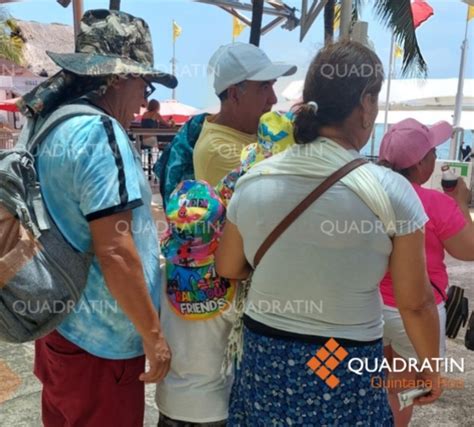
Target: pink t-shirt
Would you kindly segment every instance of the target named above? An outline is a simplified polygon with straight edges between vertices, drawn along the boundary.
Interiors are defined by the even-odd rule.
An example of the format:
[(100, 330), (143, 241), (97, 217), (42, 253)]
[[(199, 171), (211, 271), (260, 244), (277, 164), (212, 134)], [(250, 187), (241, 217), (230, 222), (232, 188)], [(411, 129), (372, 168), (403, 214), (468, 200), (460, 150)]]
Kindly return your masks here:
[[(448, 285), (448, 277), (444, 260), (445, 255), (443, 243), (446, 240), (454, 236), (464, 228), (467, 222), (456, 202), (450, 197), (439, 191), (424, 188), (417, 184), (412, 184), (421, 201), (429, 220), (426, 225), (425, 241), (425, 245), (427, 268), (429, 279), (433, 283), (444, 293)], [(396, 307), (391, 278), (388, 272), (380, 283), (380, 288), (384, 304), (392, 307)], [(437, 305), (443, 301), (443, 300), (436, 289), (433, 289)]]

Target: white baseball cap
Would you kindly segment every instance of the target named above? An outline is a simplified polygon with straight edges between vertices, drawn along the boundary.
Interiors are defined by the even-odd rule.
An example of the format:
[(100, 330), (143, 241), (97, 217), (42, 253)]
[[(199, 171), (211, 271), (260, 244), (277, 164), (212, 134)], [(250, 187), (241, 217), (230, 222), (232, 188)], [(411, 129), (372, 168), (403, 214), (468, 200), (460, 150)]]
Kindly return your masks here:
[(288, 76), (294, 74), (298, 68), (294, 65), (272, 62), (262, 50), (252, 44), (240, 43), (232, 43), (220, 47), (210, 59), (208, 69), (210, 73), (214, 73), (214, 88), (217, 96), (231, 86), (246, 80), (255, 81), (268, 81), (276, 79), (283, 76)]

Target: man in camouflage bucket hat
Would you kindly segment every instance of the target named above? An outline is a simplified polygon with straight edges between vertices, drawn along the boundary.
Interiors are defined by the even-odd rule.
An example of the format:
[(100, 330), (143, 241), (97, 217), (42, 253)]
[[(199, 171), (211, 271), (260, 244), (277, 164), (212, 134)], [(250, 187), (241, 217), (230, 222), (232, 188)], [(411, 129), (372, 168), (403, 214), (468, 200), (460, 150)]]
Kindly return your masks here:
[[(42, 418), (45, 426), (142, 426), (144, 415), (144, 383), (161, 381), (168, 371), (170, 362), (169, 347), (161, 331), (158, 313), (160, 291), (159, 246), (156, 229), (151, 212), (151, 191), (125, 130), (149, 94), (152, 81), (172, 88), (178, 83), (174, 77), (154, 70), (151, 39), (148, 27), (143, 20), (119, 11), (93, 10), (85, 13), (77, 40), (76, 54), (48, 54), (63, 70), (23, 98), (21, 105), (32, 120), (42, 118), (65, 103), (86, 103), (96, 108), (91, 115), (77, 115), (62, 122), (50, 131), (37, 152), (36, 164), (45, 203), (51, 216), (64, 236), (78, 251), (86, 251), (92, 246), (95, 255), (85, 290), (75, 309), (55, 331), (35, 343), (35, 373), (42, 383)], [(149, 370), (145, 373), (145, 355), (149, 363)]]
[(131, 74), (147, 77), (148, 80), (162, 84), (170, 88), (174, 88), (178, 82), (174, 76), (153, 69), (153, 52), (150, 31), (145, 21), (122, 12), (103, 10), (86, 11), (81, 23), (81, 31), (78, 35), (76, 43), (76, 52), (63, 54), (47, 52), (53, 61), (62, 68), (78, 75), (100, 76), (107, 75), (122, 75)]
[(103, 10), (93, 10), (85, 13), (81, 22), (81, 30), (77, 37), (75, 53), (62, 53), (46, 52), (54, 62), (64, 70), (60, 72), (40, 85), (21, 99), (18, 104), (20, 111), (27, 116), (47, 113), (65, 101), (76, 98), (108, 84), (110, 76), (142, 76), (149, 82), (155, 82), (174, 89), (177, 85), (177, 79), (172, 75), (153, 69), (153, 52), (150, 32), (148, 26), (144, 20), (122, 12)]

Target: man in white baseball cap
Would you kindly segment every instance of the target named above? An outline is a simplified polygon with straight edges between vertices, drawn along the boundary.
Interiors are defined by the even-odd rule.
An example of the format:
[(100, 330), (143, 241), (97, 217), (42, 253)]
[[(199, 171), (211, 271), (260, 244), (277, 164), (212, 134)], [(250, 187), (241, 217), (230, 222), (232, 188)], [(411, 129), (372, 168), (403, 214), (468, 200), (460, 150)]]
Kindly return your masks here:
[[(240, 165), (240, 155), (245, 146), (257, 141), (256, 135), (260, 117), (271, 109), (277, 100), (272, 86), (278, 77), (295, 73), (295, 66), (272, 63), (263, 51), (251, 44), (233, 43), (219, 48), (210, 61), (209, 67), (214, 74), (214, 89), (221, 102), (221, 108), (218, 114), (207, 116), (203, 122), (187, 122), (184, 135), (170, 146), (173, 151), (165, 166), (165, 178), (172, 182), (183, 179), (183, 171), (188, 172), (187, 155), (192, 147), (191, 141), (199, 131), (199, 124), (203, 123), (193, 151), (194, 172), (196, 180), (205, 180), (213, 187), (228, 173)], [(200, 426), (223, 427), (227, 425), (229, 396), (232, 383), (232, 371), (222, 372), (222, 366), (232, 323), (232, 315), (220, 310), (210, 317), (201, 308), (193, 314), (193, 319), (187, 315), (181, 319), (176, 314), (168, 321), (162, 316), (162, 323), (182, 339), (179, 346), (171, 343), (171, 351), (174, 357), (169, 374), (157, 387), (156, 401), (160, 411), (159, 427)], [(211, 207), (201, 194), (192, 201), (193, 209), (204, 210)], [(190, 284), (200, 287), (196, 292), (184, 292), (196, 294), (208, 292), (193, 275)], [(203, 261), (193, 249), (193, 265), (200, 266)], [(199, 307), (203, 307), (202, 299), (196, 299)], [(195, 356), (193, 363), (189, 364), (189, 355)], [(217, 291), (216, 285), (212, 285), (211, 292)], [(184, 372), (179, 366), (186, 366)]]
[(194, 150), (193, 159), (195, 178), (207, 181), (214, 186), (229, 172), (239, 166), (241, 150), (247, 145), (256, 141), (256, 134), (260, 117), (265, 113), (270, 111), (272, 107), (277, 101), (273, 86), (278, 77), (293, 75), (297, 71), (297, 66), (272, 62), (264, 52), (254, 45), (243, 43), (232, 43), (219, 48), (210, 59), (208, 70), (214, 74), (214, 89), (221, 102), (221, 110), (215, 115), (210, 116), (205, 120), (201, 133)]

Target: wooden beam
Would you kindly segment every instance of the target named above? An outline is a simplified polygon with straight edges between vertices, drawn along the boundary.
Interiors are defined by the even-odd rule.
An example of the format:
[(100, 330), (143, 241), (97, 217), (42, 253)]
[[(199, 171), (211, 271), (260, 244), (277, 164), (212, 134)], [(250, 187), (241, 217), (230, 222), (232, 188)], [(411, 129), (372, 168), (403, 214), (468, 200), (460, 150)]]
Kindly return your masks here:
[(250, 37), (249, 43), (256, 45), (254, 46), (259, 46), (261, 31), (263, 11), (264, 0), (253, 0), (252, 15), (252, 21)]
[(312, 25), (314, 21), (325, 6), (328, 0), (312, 0), (312, 3), (308, 11), (308, 0), (302, 0), (301, 20), (300, 25), (300, 42), (302, 41)]
[(120, 10), (121, 2), (121, 0), (110, 0), (109, 7), (110, 10)]
[(324, 9), (324, 43), (326, 47), (334, 42), (334, 30), (335, 8), (335, 4), (336, 4), (335, 0), (328, 0)]
[(80, 22), (84, 13), (83, 0), (73, 0), (73, 9), (74, 31), (74, 35), (76, 39), (80, 31)]

